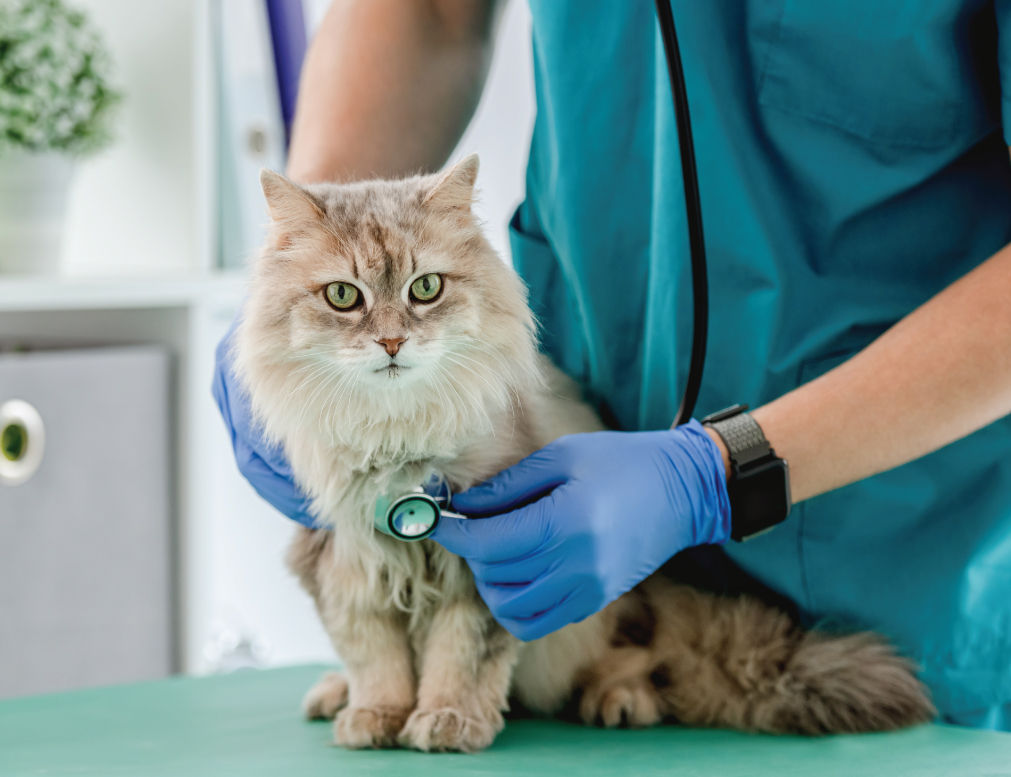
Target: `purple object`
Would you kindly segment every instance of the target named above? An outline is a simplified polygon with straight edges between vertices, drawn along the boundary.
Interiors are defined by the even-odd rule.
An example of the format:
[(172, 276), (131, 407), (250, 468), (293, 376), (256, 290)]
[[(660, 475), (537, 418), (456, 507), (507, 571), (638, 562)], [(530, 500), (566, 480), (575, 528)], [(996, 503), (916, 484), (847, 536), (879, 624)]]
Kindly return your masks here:
[(265, 0), (270, 28), (275, 67), (283, 121), (285, 128), (286, 148), (290, 141), (292, 124), (296, 105), (300, 72), (307, 46), (306, 28), (302, 0)]

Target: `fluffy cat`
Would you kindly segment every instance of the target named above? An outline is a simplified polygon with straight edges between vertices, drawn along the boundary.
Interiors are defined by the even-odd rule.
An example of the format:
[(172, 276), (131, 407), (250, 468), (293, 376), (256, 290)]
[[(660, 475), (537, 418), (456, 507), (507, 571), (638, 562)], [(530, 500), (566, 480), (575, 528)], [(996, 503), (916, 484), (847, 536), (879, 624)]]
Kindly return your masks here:
[(541, 714), (572, 707), (587, 723), (642, 726), (673, 718), (687, 724), (806, 734), (889, 729), (927, 720), (934, 712), (910, 665), (873, 634), (832, 637), (802, 630), (783, 614), (747, 597), (721, 598), (654, 576), (594, 616), (532, 643), (522, 644), (497, 624), (478, 596), (466, 564), (432, 541), (401, 542), (374, 531), (372, 517), (376, 496), (407, 491), (438, 471), (459, 491), (492, 475), (563, 434), (603, 428), (571, 382), (537, 353), (535, 326), (520, 279), (491, 249), (470, 209), (479, 161), (473, 155), (443, 174), (402, 180), (298, 186), (266, 170), (261, 180), (273, 223), (236, 339), (235, 369), (269, 438), (284, 445), (295, 476), (328, 530), (298, 530), (287, 560), (313, 599), (347, 673), (326, 675), (303, 703), (309, 717), (335, 717), (335, 739), (342, 746), (474, 751), (488, 746), (501, 729), (509, 696)]

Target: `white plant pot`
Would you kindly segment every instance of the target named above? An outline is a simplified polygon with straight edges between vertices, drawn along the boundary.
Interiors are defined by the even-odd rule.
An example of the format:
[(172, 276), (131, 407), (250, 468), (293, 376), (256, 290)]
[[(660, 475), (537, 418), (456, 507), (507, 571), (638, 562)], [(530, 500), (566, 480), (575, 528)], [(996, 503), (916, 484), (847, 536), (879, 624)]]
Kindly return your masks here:
[(39, 154), (23, 152), (13, 152), (0, 156), (0, 274), (54, 274), (59, 267), (69, 185), (74, 167), (72, 159), (67, 156), (51, 152)]

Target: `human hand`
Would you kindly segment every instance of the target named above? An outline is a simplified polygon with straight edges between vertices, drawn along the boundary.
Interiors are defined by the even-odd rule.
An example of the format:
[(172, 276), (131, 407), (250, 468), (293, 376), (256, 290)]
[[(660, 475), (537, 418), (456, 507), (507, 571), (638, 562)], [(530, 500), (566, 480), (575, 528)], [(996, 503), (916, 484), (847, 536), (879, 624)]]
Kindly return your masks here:
[(309, 511), (309, 500), (296, 486), (290, 466), (281, 447), (268, 444), (253, 418), (248, 394), (239, 385), (232, 370), (231, 347), (238, 320), (237, 319), (217, 347), (212, 392), (230, 435), (236, 462), (241, 473), (261, 497), (286, 516), (310, 528), (315, 528), (314, 520)]
[(479, 592), (498, 621), (519, 639), (532, 640), (590, 616), (643, 580), (679, 551), (693, 545), (725, 543), (730, 537), (730, 513), (724, 461), (718, 447), (696, 420), (675, 429), (655, 432), (596, 432), (562, 437), (486, 482), (454, 497), (453, 508), (475, 519), (441, 521), (431, 538), (469, 562)]

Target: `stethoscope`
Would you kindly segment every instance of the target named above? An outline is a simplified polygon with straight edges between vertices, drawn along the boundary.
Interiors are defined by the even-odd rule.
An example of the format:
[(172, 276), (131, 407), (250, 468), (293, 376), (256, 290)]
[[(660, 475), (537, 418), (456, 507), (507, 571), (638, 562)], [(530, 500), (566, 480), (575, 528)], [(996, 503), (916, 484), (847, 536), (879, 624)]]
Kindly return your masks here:
[(374, 517), (374, 525), (377, 530), (395, 539), (406, 541), (417, 541), (428, 537), (434, 532), (441, 518), (467, 519), (467, 516), (449, 510), (452, 498), (450, 486), (442, 475), (435, 472), (425, 484), (394, 498), (380, 496), (376, 501)]
[[(693, 334), (688, 376), (674, 426), (686, 423), (692, 416), (699, 392), (705, 359), (708, 323), (708, 285), (700, 199), (688, 104), (680, 55), (670, 0), (655, 0), (657, 14), (672, 93), (682, 172), (689, 239), (693, 297)], [(441, 475), (435, 474), (428, 483), (394, 498), (382, 496), (376, 502), (374, 524), (378, 531), (401, 541), (415, 541), (427, 538), (434, 532), (441, 518), (468, 519), (465, 515), (450, 511), (452, 495), (449, 485)]]

